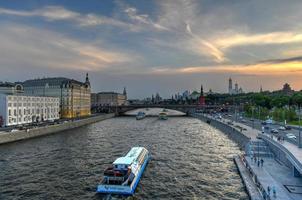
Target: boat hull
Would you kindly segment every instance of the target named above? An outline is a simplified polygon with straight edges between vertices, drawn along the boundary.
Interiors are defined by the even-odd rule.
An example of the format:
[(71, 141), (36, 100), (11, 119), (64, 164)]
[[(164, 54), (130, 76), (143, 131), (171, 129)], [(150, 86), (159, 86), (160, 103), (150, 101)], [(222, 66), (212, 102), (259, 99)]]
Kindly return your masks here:
[(150, 155), (148, 155), (148, 156), (144, 162), (138, 174), (131, 185), (129, 186), (113, 185), (109, 185), (101, 184), (97, 186), (97, 193), (110, 194), (128, 195), (132, 195), (134, 194), (138, 184), (145, 169), (147, 164), (148, 163), (150, 159)]
[(136, 116), (136, 120), (140, 120), (145, 118), (145, 116)]

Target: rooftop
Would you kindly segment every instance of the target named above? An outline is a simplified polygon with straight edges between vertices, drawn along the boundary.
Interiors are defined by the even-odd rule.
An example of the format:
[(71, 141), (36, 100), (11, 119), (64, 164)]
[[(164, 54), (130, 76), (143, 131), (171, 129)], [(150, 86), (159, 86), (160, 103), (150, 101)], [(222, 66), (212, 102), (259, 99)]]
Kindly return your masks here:
[(0, 87), (13, 87), (17, 84), (14, 83), (8, 82), (0, 82)]
[(113, 163), (114, 165), (118, 164), (122, 164), (129, 165), (133, 163), (133, 162), (139, 155), (144, 148), (142, 147), (133, 147), (127, 154), (125, 157), (120, 157), (116, 159)]
[(49, 86), (65, 84), (70, 82), (71, 83), (84, 84), (86, 83), (82, 82), (76, 80), (63, 77), (51, 77), (51, 78), (33, 79), (24, 81), (22, 84), (22, 85), (26, 87), (27, 86), (45, 86), (45, 84), (48, 84)]

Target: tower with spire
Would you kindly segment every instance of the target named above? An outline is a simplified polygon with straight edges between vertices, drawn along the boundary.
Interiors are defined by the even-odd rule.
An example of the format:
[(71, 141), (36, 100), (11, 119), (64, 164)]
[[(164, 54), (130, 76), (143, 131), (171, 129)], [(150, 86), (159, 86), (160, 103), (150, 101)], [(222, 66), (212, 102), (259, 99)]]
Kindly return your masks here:
[(232, 94), (233, 92), (232, 84), (232, 80), (230, 76), (229, 80), (229, 84), (228, 88), (229, 94)]
[(205, 99), (203, 89), (203, 85), (201, 85), (200, 92), (199, 100), (198, 104), (202, 106), (206, 105), (205, 104)]
[(86, 84), (90, 86), (90, 81), (89, 80), (88, 73), (86, 73), (85, 85)]
[(201, 83), (200, 96), (203, 96), (204, 94), (203, 89), (203, 85)]
[(126, 98), (127, 100), (127, 94), (126, 87), (124, 87), (123, 92), (123, 94)]

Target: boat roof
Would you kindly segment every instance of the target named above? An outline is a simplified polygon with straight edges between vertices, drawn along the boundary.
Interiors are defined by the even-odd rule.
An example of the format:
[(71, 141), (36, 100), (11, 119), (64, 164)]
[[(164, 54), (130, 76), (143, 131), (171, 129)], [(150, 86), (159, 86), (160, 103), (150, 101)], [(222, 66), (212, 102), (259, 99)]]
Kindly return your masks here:
[(144, 148), (145, 147), (133, 147), (127, 154), (126, 156), (117, 158), (113, 163), (114, 165), (119, 164), (129, 165), (133, 163), (133, 162), (139, 155)]
[(159, 115), (167, 115), (167, 113), (165, 112), (160, 112)]

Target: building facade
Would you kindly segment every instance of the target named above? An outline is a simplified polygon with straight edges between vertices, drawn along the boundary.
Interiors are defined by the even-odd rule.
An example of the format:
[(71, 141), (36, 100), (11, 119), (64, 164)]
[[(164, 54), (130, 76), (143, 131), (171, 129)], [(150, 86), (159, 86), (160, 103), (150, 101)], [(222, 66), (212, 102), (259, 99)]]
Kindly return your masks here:
[(47, 96), (58, 97), (60, 101), (60, 118), (72, 118), (89, 116), (91, 113), (91, 88), (89, 79), (87, 73), (85, 82), (81, 82), (76, 80), (65, 78), (60, 77), (56, 78), (48, 78), (29, 80), (23, 82), (24, 93), (28, 95), (37, 96)]
[(287, 83), (286, 82), (283, 86), (282, 90), (281, 90), (283, 94), (288, 95), (286, 96), (291, 96), (294, 92), (294, 90), (292, 90), (291, 86)]
[(20, 84), (16, 83), (4, 82), (5, 83), (1, 82), (0, 83), (0, 93), (7, 94), (19, 94), (24, 92), (23, 90), (23, 86)]
[(51, 120), (59, 119), (59, 98), (53, 97), (49, 97), (17, 95), (0, 94), (0, 126), (9, 126), (13, 125), (26, 124), (36, 122)]
[(92, 93), (91, 96), (91, 105), (92, 107), (105, 106), (115, 106), (126, 105), (127, 103), (127, 96), (125, 90), (123, 94), (122, 94), (114, 92), (106, 92)]

